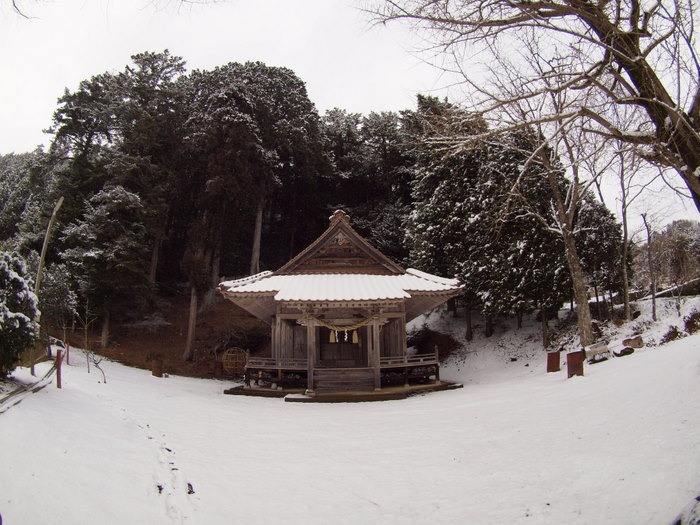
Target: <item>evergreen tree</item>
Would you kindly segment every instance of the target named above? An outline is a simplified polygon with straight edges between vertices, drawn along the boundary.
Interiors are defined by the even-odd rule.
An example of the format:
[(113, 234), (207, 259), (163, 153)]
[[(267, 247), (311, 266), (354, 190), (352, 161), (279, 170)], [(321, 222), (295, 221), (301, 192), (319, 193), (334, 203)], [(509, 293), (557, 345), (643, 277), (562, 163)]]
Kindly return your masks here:
[(32, 289), (31, 281), (28, 277), (24, 260), (15, 254), (0, 251), (0, 377), (3, 377), (14, 368), (19, 361), (21, 354), (34, 343), (38, 335), (38, 326), (36, 322), (37, 312), (37, 301)]
[[(362, 140), (360, 133), (362, 115), (358, 113), (349, 113), (344, 109), (335, 108), (327, 111), (322, 118), (324, 137), (324, 148), (330, 159), (335, 176), (335, 185), (333, 189), (333, 199), (354, 197), (357, 193), (348, 191), (361, 171), (363, 162), (362, 151)], [(339, 204), (347, 204), (348, 209), (352, 204), (338, 199)]]
[(89, 304), (92, 310), (100, 314), (103, 322), (102, 346), (107, 344), (111, 314), (135, 313), (144, 305), (151, 291), (148, 275), (148, 247), (143, 206), (139, 197), (118, 186), (103, 189), (86, 202), (83, 218), (76, 220), (64, 229), (64, 241), (69, 247), (61, 254), (77, 283), (83, 304)]
[(403, 262), (408, 260), (408, 250), (403, 234), (411, 203), (411, 180), (415, 160), (409, 146), (402, 116), (394, 112), (370, 113), (367, 117), (335, 108), (327, 112), (323, 119), (326, 148), (333, 163), (334, 175), (329, 203), (331, 208), (342, 208), (351, 215), (354, 227), (373, 244), (395, 260)]
[[(549, 215), (549, 191), (546, 179), (539, 174), (535, 165), (523, 171), (532, 141), (525, 132), (510, 134), (498, 143), (483, 143), (481, 148), (452, 154), (430, 152), (430, 135), (426, 136), (427, 152), (422, 157), (423, 165), (417, 174), (414, 185), (415, 210), (409, 222), (409, 237), (412, 243), (411, 261), (420, 267), (448, 275), (458, 275), (466, 286), (462, 299), (470, 310), (477, 305), (488, 320), (497, 315), (520, 315), (538, 308), (546, 313), (567, 297), (569, 284), (561, 240), (555, 235), (553, 221), (543, 223), (542, 218)], [(439, 104), (434, 100), (424, 100), (433, 116), (439, 116), (454, 109), (445, 103)], [(441, 121), (427, 119), (416, 128), (430, 134), (441, 125)], [(481, 129), (480, 122), (473, 120), (474, 131)], [(467, 337), (472, 337), (469, 317)], [(462, 122), (469, 122), (466, 114)]]
[[(622, 256), (622, 232), (620, 224), (610, 210), (594, 198), (592, 194), (587, 194), (582, 201), (578, 209), (576, 243), (582, 266), (596, 292), (596, 301), (598, 305), (601, 293), (606, 291), (611, 294), (622, 290), (621, 260)], [(599, 311), (597, 316), (602, 317), (604, 312)]]
[[(260, 256), (263, 262), (262, 266), (276, 267), (284, 263), (311, 242), (326, 224), (327, 212), (323, 204), (323, 195), (326, 190), (322, 185), (323, 177), (330, 167), (329, 159), (324, 153), (321, 120), (315, 107), (308, 97), (305, 84), (295, 73), (287, 68), (268, 66), (260, 62), (249, 62), (245, 64), (230, 64), (233, 74), (242, 81), (253, 106), (253, 111), (266, 157), (272, 160), (272, 178), (258, 178), (257, 185), (261, 191), (257, 214), (266, 211), (265, 229), (268, 233), (264, 236), (263, 249)], [(261, 237), (263, 232), (258, 228), (255, 237)]]
[(30, 187), (29, 170), (35, 156), (33, 153), (18, 154), (0, 155), (0, 241), (9, 239), (18, 232), (19, 224), (18, 219), (24, 212), (32, 196), (32, 192)]
[(40, 251), (44, 239), (45, 227), (55, 202), (52, 196), (55, 182), (49, 157), (40, 148), (33, 152), (17, 155), (11, 154), (0, 158), (0, 245), (4, 245), (8, 251), (15, 251), (24, 257), (28, 257), (31, 251)]
[(104, 73), (81, 83), (75, 92), (66, 91), (54, 115), (53, 138), (51, 153), (58, 179), (56, 193), (67, 197), (62, 212), (63, 224), (81, 219), (84, 202), (107, 186), (121, 186), (141, 197), (147, 211), (145, 221), (151, 253), (149, 276), (154, 283), (160, 247), (166, 232), (170, 203), (177, 192), (175, 177), (180, 164), (179, 150), (181, 125), (183, 117), (181, 92), (177, 79), (184, 71), (184, 60), (171, 56), (167, 50), (160, 53), (143, 53), (131, 56), (133, 63), (117, 74)]

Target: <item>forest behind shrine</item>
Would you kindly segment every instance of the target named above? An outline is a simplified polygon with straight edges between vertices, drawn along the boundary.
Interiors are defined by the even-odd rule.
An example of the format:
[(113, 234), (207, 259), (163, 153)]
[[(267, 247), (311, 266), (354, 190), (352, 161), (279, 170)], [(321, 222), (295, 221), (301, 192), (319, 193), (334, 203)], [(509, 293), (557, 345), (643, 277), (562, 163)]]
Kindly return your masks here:
[[(461, 151), (445, 151), (433, 139), (457, 124), (461, 135), (488, 136), (488, 123), (449, 101), (417, 94), (415, 108), (362, 115), (335, 108), (320, 115), (294, 71), (261, 63), (230, 63), (208, 71), (187, 71), (185, 61), (165, 51), (138, 53), (122, 72), (96, 75), (60, 97), (51, 128), (53, 139), (48, 149), (0, 156), (0, 249), (26, 260), (27, 281), (33, 283), (49, 219), (62, 198), (46, 255), (39, 301), (43, 331), (66, 329), (77, 318), (101, 324), (103, 345), (108, 341), (110, 321), (141, 320), (157, 311), (158, 298), (182, 293), (191, 296), (193, 316), (223, 276), (233, 278), (279, 268), (318, 236), (334, 209), (344, 209), (355, 228), (382, 252), (404, 266), (461, 279), (465, 286), (460, 302), (490, 319), (500, 316), (521, 316), (539, 309), (545, 320), (573, 298), (571, 273), (562, 228), (553, 211), (553, 193), (570, 194), (572, 183), (556, 153), (545, 149), (544, 161), (532, 162), (543, 149), (541, 135), (527, 126)], [(647, 289), (686, 284), (699, 274), (700, 232), (697, 222), (675, 222), (634, 245), (592, 184), (582, 192), (570, 225), (581, 270), (594, 296), (611, 298), (625, 289)]]

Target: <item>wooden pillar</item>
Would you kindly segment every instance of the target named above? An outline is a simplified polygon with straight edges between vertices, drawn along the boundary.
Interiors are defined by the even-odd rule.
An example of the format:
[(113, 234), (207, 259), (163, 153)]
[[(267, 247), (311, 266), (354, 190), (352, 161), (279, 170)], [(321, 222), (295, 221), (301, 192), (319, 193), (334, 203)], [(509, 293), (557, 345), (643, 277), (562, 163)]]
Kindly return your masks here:
[(400, 324), (398, 328), (400, 330), (400, 334), (402, 353), (405, 363), (407, 358), (407, 345), (406, 322), (405, 305), (402, 305), (402, 311), (401, 316), (399, 322)]
[(306, 394), (314, 394), (314, 370), (316, 359), (316, 326), (313, 320), (309, 319), (306, 321), (307, 337), (307, 387)]
[(381, 389), (381, 380), (380, 357), (380, 332), (379, 330), (380, 326), (379, 321), (373, 320), (371, 324), (371, 343), (370, 347), (371, 351), (370, 365), (373, 369), (374, 377), (374, 390), (376, 391)]
[(62, 350), (58, 348), (57, 352), (57, 356), (55, 361), (56, 371), (56, 377), (57, 383), (56, 381), (57, 388), (62, 389), (62, 375), (61, 370), (63, 357)]
[(437, 344), (434, 349), (436, 365), (435, 363), (435, 383), (438, 384), (440, 383), (439, 364), (439, 350)]
[(282, 346), (282, 319), (278, 316), (276, 316), (273, 326), (272, 349), (272, 356), (275, 360), (276, 367), (279, 368), (280, 364), (280, 360), (282, 351), (281, 344)]

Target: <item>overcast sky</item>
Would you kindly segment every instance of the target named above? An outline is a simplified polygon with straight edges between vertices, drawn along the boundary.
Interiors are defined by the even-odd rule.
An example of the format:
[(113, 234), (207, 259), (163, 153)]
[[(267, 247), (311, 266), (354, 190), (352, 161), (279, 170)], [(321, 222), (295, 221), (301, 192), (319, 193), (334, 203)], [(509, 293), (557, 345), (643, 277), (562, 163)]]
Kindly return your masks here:
[(421, 61), (413, 51), (417, 47), (407, 29), (396, 26), (372, 27), (369, 17), (360, 11), (356, 0), (230, 0), (194, 5), (172, 0), (25, 0), (18, 2), (30, 19), (23, 18), (12, 11), (9, 1), (1, 0), (0, 8), (0, 154), (33, 150), (39, 144), (48, 145), (50, 138), (41, 132), (50, 125), (52, 115), (65, 88), (75, 91), (80, 81), (106, 71), (122, 71), (134, 53), (167, 50), (186, 59), (188, 69), (210, 69), (230, 62), (261, 61), (269, 65), (289, 67), (306, 83), (310, 98), (321, 112), (334, 107), (362, 113), (413, 108), (417, 92), (444, 95), (447, 83), (436, 70)]
[[(30, 151), (40, 144), (49, 145), (50, 137), (41, 132), (51, 124), (51, 117), (65, 88), (75, 91), (80, 81), (106, 71), (122, 71), (134, 53), (167, 50), (186, 59), (188, 69), (210, 69), (230, 62), (261, 61), (269, 65), (289, 67), (306, 83), (309, 96), (320, 112), (335, 107), (366, 114), (370, 112), (414, 108), (416, 94), (421, 93), (460, 99), (459, 89), (447, 90), (451, 80), (422, 61), (417, 52), (422, 43), (406, 27), (397, 25), (373, 27), (369, 16), (358, 9), (363, 0), (225, 0), (205, 2), (199, 5), (177, 0), (17, 0), (29, 18), (22, 18), (13, 11), (8, 0), (0, 0), (0, 154)], [(661, 224), (679, 218), (698, 218), (691, 200), (676, 198), (668, 189), (658, 193), (648, 194), (633, 213), (637, 219), (640, 211), (655, 211)], [(608, 180), (607, 205), (619, 209), (613, 180)]]

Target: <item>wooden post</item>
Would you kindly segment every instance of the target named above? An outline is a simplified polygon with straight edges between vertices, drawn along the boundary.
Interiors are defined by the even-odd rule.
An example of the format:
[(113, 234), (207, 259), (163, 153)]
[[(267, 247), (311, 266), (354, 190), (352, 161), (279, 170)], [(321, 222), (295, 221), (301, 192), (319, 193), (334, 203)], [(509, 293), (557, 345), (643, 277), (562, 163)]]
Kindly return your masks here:
[(584, 365), (585, 351), (581, 350), (582, 351), (569, 352), (567, 355), (567, 378), (570, 378), (574, 376), (584, 376)]
[(282, 319), (278, 315), (275, 320), (273, 327), (272, 348), (272, 356), (275, 360), (275, 365), (279, 371), (281, 365), (280, 361), (282, 353), (282, 346), (284, 343), (282, 335), (283, 323)]
[(56, 371), (56, 375), (57, 383), (56, 381), (57, 388), (61, 389), (62, 387), (61, 367), (63, 354), (61, 349), (57, 349), (57, 356), (55, 361)]
[(381, 390), (381, 381), (380, 358), (380, 338), (379, 327), (380, 325), (378, 320), (374, 320), (371, 324), (371, 345), (372, 355), (370, 363), (374, 374), (374, 390), (376, 391)]
[(306, 320), (307, 334), (307, 387), (306, 394), (314, 394), (314, 374), (316, 347), (316, 327), (314, 321), (310, 319)]
[(437, 345), (435, 345), (434, 349), (436, 365), (435, 363), (435, 383), (438, 384), (440, 383), (439, 364), (439, 350)]
[(163, 361), (160, 357), (156, 357), (152, 359), (152, 376), (159, 377), (163, 377)]

